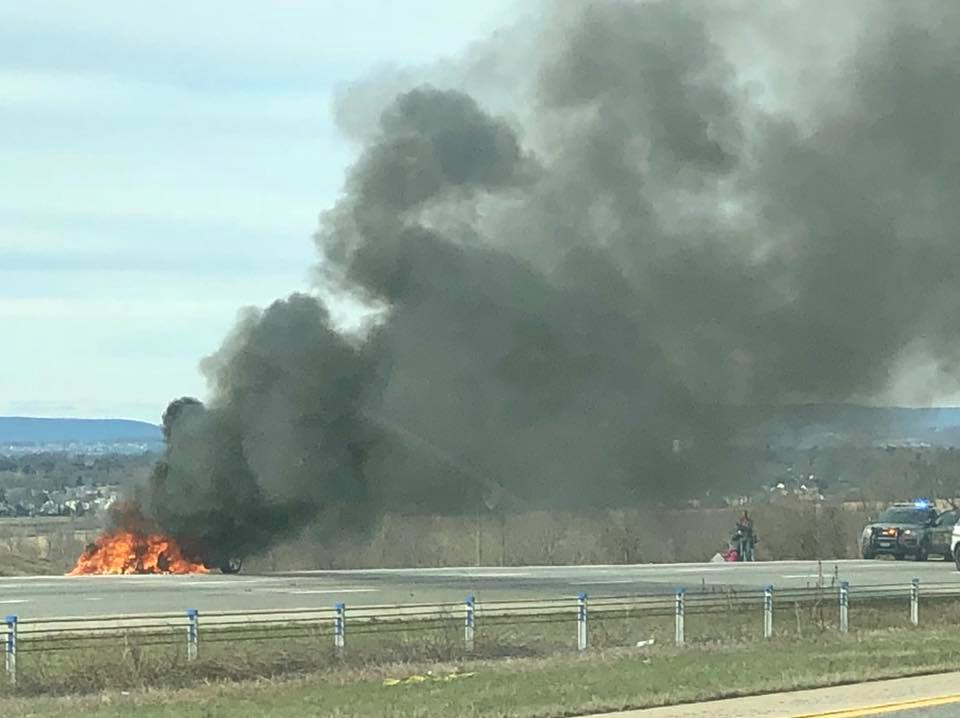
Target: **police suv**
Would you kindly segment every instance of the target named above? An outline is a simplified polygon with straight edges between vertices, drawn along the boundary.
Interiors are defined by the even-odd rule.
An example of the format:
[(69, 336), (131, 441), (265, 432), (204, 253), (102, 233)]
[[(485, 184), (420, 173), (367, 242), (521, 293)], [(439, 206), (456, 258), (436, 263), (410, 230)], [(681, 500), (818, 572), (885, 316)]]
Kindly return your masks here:
[(954, 524), (951, 537), (951, 554), (958, 570), (960, 570), (960, 522)]
[[(960, 535), (956, 533), (957, 511), (953, 510), (939, 514), (930, 502), (921, 499), (911, 503), (891, 505), (881, 513), (878, 518), (864, 528), (861, 538), (862, 558), (870, 559), (883, 554), (892, 555), (899, 561), (909, 556), (917, 560), (926, 560), (930, 554), (943, 556), (947, 560), (953, 560)], [(956, 558), (960, 568), (960, 557)]]

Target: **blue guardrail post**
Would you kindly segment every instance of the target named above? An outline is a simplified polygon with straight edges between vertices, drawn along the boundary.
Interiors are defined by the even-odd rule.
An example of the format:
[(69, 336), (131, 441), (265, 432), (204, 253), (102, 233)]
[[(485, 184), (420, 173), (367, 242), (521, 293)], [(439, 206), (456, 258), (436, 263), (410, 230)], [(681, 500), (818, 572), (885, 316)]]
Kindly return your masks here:
[(686, 592), (684, 587), (677, 587), (675, 595), (675, 645), (683, 645), (685, 641), (685, 594)]
[(472, 595), (468, 595), (465, 600), (464, 644), (465, 650), (470, 653), (474, 650), (475, 640), (475, 597)]
[(773, 634), (773, 610), (774, 604), (773, 589), (773, 585), (767, 585), (764, 590), (764, 629), (763, 634), (764, 638), (771, 638)]
[(587, 593), (581, 592), (578, 596), (577, 631), (577, 643), (578, 651), (584, 651), (587, 647)]
[(345, 644), (345, 603), (335, 603), (335, 619), (334, 642), (335, 650), (339, 653), (343, 651)]
[(841, 633), (847, 633), (849, 626), (848, 616), (849, 606), (849, 584), (846, 580), (840, 583), (839, 597), (840, 609), (840, 624), (839, 629)]
[(911, 583), (910, 602), (910, 612), (911, 624), (914, 626), (918, 626), (919, 622), (919, 578), (913, 578)]
[(17, 649), (17, 631), (18, 617), (15, 615), (9, 615), (5, 617), (6, 632), (5, 647), (5, 667), (10, 683), (15, 686), (17, 681), (16, 655)]
[(197, 659), (198, 655), (199, 631), (198, 633), (198, 609), (191, 608), (186, 610), (187, 624), (187, 660), (192, 661)]

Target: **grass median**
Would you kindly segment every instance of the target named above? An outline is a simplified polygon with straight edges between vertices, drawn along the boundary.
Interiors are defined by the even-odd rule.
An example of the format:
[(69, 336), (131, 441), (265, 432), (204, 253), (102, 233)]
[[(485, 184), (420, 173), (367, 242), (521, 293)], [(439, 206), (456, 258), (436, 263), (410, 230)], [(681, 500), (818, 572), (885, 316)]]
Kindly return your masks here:
[[(588, 713), (654, 706), (960, 669), (960, 634), (934, 629), (889, 629), (851, 633), (845, 636), (827, 633), (809, 638), (742, 643), (617, 649), (591, 649), (581, 656), (568, 653), (536, 658), (399, 663), (378, 666), (340, 665), (294, 679), (212, 683), (203, 686), (174, 690), (107, 691), (82, 697), (0, 697), (0, 715), (67, 716), (110, 718), (136, 714), (138, 718), (248, 716), (283, 718), (304, 716), (433, 718), (499, 716), (550, 718)], [(385, 679), (408, 679), (396, 685), (384, 685)]]
[[(186, 624), (145, 632), (133, 630), (99, 634), (69, 626), (55, 632), (23, 622), (18, 643), (16, 694), (22, 695), (80, 695), (112, 690), (185, 689), (202, 683), (293, 678), (305, 675), (343, 675), (345, 671), (377, 670), (383, 665), (469, 662), (523, 659), (562, 660), (576, 651), (575, 603), (569, 613), (495, 616), (478, 610), (475, 649), (467, 654), (463, 642), (463, 617), (454, 611), (421, 621), (348, 622), (346, 650), (336, 654), (330, 621), (294, 624), (214, 626), (201, 620), (199, 659), (187, 661)], [(685, 655), (721, 647), (731, 650), (743, 644), (761, 652), (767, 644), (788, 649), (807, 640), (823, 641), (837, 635), (837, 607), (834, 597), (811, 603), (780, 601), (775, 610), (774, 639), (767, 643), (762, 638), (762, 613), (760, 599), (741, 602), (721, 597), (709, 606), (693, 599), (687, 606)], [(598, 602), (590, 612), (589, 639), (590, 648), (606, 656), (652, 643), (657, 655), (669, 655), (674, 637), (673, 607), (635, 609), (626, 604), (618, 609)], [(887, 600), (851, 600), (850, 625), (854, 631), (904, 629), (903, 638), (920, 634), (909, 624), (909, 603), (902, 596)], [(920, 613), (923, 629), (947, 637), (960, 620), (960, 598), (925, 598)], [(0, 697), (13, 691), (9, 685), (0, 681)]]

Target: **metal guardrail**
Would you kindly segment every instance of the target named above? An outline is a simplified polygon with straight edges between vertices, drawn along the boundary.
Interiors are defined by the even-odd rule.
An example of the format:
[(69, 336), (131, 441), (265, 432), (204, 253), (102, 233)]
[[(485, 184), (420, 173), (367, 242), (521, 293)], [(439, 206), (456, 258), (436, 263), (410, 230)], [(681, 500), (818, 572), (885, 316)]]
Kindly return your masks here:
[(246, 640), (263, 641), (307, 636), (331, 642), (337, 656), (347, 651), (352, 637), (403, 631), (419, 632), (441, 627), (462, 632), (462, 651), (470, 655), (484, 631), (505, 625), (531, 627), (549, 623), (570, 625), (570, 641), (580, 652), (589, 648), (588, 627), (605, 621), (639, 618), (673, 620), (675, 645), (686, 644), (688, 616), (727, 616), (740, 612), (748, 622), (756, 621), (763, 639), (774, 637), (775, 617), (780, 607), (794, 609), (798, 623), (801, 609), (836, 610), (837, 622), (829, 625), (842, 633), (849, 632), (851, 612), (856, 618), (858, 608), (901, 601), (912, 626), (919, 626), (921, 601), (960, 599), (960, 584), (932, 584), (921, 587), (918, 578), (907, 584), (852, 586), (843, 581), (837, 586), (776, 590), (771, 586), (749, 591), (689, 592), (680, 587), (673, 593), (589, 597), (584, 593), (567, 598), (480, 602), (468, 595), (462, 603), (347, 606), (342, 602), (325, 608), (201, 612), (192, 607), (181, 613), (138, 614), (115, 616), (23, 619), (15, 615), (5, 617), (5, 672), (10, 685), (17, 686), (18, 656), (102, 647), (104, 641), (125, 641), (135, 635), (139, 646), (181, 646), (188, 663), (202, 656), (202, 645)]

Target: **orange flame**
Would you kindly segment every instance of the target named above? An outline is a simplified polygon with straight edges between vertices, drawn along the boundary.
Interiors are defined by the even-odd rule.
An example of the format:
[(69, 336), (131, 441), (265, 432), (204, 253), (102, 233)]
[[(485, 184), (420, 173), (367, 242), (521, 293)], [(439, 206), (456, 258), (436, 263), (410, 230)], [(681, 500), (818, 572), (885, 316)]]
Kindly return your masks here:
[(207, 573), (208, 569), (202, 564), (187, 559), (175, 541), (171, 538), (156, 534), (140, 535), (123, 529), (105, 533), (89, 546), (78, 559), (75, 566), (67, 575), (72, 576), (98, 574), (182, 574)]

